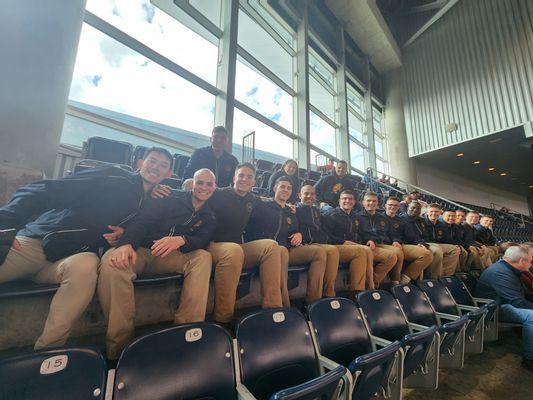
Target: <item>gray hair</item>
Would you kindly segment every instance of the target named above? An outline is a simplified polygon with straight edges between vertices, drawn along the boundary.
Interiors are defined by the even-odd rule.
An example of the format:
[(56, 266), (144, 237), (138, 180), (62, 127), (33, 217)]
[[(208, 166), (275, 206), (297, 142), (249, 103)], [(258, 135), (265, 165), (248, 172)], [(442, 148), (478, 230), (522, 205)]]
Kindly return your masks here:
[(203, 168), (196, 171), (193, 176), (193, 180), (196, 181), (197, 181), (199, 175), (203, 173), (209, 173), (216, 182), (216, 178), (215, 174), (209, 169), (207, 168)]
[(515, 263), (519, 261), (520, 259), (527, 258), (529, 254), (528, 249), (522, 246), (510, 246), (505, 252), (503, 257), (506, 261)]

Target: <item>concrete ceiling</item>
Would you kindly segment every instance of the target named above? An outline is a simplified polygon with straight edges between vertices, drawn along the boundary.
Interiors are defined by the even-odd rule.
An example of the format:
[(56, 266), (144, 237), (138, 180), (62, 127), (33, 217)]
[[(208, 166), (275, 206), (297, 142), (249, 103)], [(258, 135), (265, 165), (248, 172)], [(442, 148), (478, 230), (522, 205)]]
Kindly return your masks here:
[(326, 0), (325, 3), (335, 16), (345, 24), (345, 30), (370, 59), (371, 64), (375, 67), (378, 72), (382, 74), (395, 69), (401, 67), (401, 52), (395, 40), (376, 3), (376, 0)]

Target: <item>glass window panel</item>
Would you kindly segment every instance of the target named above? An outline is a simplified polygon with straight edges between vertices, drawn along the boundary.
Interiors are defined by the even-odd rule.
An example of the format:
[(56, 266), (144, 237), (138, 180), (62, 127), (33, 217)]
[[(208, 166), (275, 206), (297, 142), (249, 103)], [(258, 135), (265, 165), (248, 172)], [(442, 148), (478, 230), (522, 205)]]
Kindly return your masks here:
[(96, 106), (161, 124), (177, 127), (205, 135), (210, 135), (214, 120), (215, 96), (199, 88), (88, 25), (84, 24), (80, 40), (75, 68), (69, 96), (71, 100)]
[(364, 144), (366, 144), (366, 136), (364, 133), (364, 121), (363, 121), (356, 116), (352, 112), (348, 113), (349, 125), (349, 131), (350, 135), (358, 140)]
[(383, 174), (387, 175), (389, 174), (388, 165), (389, 164), (378, 158), (376, 158), (376, 168), (379, 172), (383, 173), (381, 174), (379, 174), (380, 179), (383, 175)]
[[(273, 28), (280, 36), (289, 46), (294, 47), (294, 34), (280, 23), (268, 10), (264, 8), (263, 4), (258, 0), (248, 0), (248, 2), (253, 9), (267, 22), (269, 26)], [(202, 0), (200, 1), (206, 1)]]
[(309, 67), (315, 71), (319, 76), (323, 78), (330, 87), (335, 90), (335, 72), (327, 66), (326, 66), (325, 62), (321, 62), (318, 57), (314, 53), (310, 51), (309, 54)]
[[(293, 158), (293, 139), (292, 139), (264, 124), (238, 109), (234, 110), (233, 144), (242, 145), (242, 139), (245, 135), (255, 131), (255, 158), (267, 160), (275, 162), (284, 162), (286, 159)], [(242, 147), (239, 147), (238, 152), (234, 154), (239, 158), (242, 156)]]
[(348, 85), (347, 95), (347, 99), (348, 103), (360, 116), (364, 117), (364, 102), (363, 104), (364, 99), (362, 95), (350, 86)]
[(214, 24), (219, 27), (221, 26), (221, 0), (189, 0), (190, 4), (205, 16)]
[(335, 129), (330, 125), (318, 116), (312, 112), (310, 112), (310, 140), (312, 144), (321, 149), (334, 156), (336, 155), (336, 150)]
[(382, 139), (381, 139), (377, 136), (375, 136), (375, 152), (377, 156), (384, 158), (383, 143)]
[(366, 171), (365, 170), (365, 150), (355, 142), (350, 140), (350, 161), (351, 167), (355, 168), (362, 172)]
[(311, 75), (309, 77), (310, 103), (316, 107), (333, 121), (335, 120), (335, 101), (334, 96), (332, 96), (324, 86)]
[(243, 11), (239, 9), (238, 38), (238, 43), (260, 62), (266, 66), (284, 82), (291, 87), (293, 87), (293, 57), (282, 48), (265, 30)]
[(372, 106), (373, 125), (374, 130), (375, 130), (380, 133), (381, 133), (381, 124), (382, 114), (377, 108), (373, 107)]
[(260, 74), (240, 60), (238, 60), (236, 70), (235, 98), (291, 132), (293, 131), (293, 97), (281, 89), (271, 81)]
[(150, 3), (150, 0), (88, 0), (86, 9), (154, 50), (177, 64), (190, 71), (214, 85), (216, 84), (216, 80), (218, 57), (218, 47), (202, 37)]

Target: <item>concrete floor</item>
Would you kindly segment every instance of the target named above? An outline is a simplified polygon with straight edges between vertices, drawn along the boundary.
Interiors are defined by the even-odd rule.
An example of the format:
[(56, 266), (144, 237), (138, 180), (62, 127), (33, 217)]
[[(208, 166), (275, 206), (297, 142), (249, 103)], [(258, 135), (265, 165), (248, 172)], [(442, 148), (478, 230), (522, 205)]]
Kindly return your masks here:
[(460, 399), (477, 400), (533, 400), (533, 372), (528, 371), (521, 367), (521, 340), (516, 331), (510, 330), (500, 331), (500, 338), (497, 342), (485, 343), (484, 353), (477, 355), (469, 355), (465, 357), (465, 367), (460, 370), (441, 370), (439, 377), (439, 388), (435, 391), (427, 391), (411, 389), (404, 389), (403, 400), (456, 400)]

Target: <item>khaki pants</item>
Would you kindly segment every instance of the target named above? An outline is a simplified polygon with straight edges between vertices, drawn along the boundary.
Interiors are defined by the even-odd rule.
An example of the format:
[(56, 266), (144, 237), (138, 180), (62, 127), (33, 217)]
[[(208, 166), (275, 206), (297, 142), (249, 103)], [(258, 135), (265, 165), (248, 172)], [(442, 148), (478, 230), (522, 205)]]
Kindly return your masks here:
[(374, 257), (378, 264), (374, 269), (374, 278), (376, 286), (379, 287), (380, 283), (385, 277), (395, 266), (397, 262), (397, 253), (402, 251), (394, 246), (378, 244), (373, 251)]
[(242, 268), (252, 268), (259, 264), (262, 295), (262, 308), (274, 308), (282, 306), (282, 302), (280, 286), (281, 268), (281, 249), (275, 241), (268, 239), (262, 239), (243, 244), (239, 244), (227, 242), (211, 243), (207, 250), (211, 253), (215, 270), (215, 304), (213, 318), (216, 322), (226, 323), (232, 320), (236, 301), (236, 292)]
[(491, 264), (496, 262), (499, 258), (499, 247), (497, 246), (486, 246), (486, 250), (487, 249), (489, 254), (488, 255), (487, 259), (491, 258), (490, 259)]
[(114, 249), (107, 251), (104, 255), (100, 264), (97, 291), (100, 303), (107, 322), (107, 330), (106, 339), (107, 355), (109, 359), (116, 359), (126, 344), (134, 335), (135, 306), (133, 281), (140, 275), (144, 273), (150, 274), (183, 273), (184, 279), (179, 307), (175, 314), (174, 324), (203, 321), (205, 317), (209, 287), (209, 281), (212, 263), (210, 254), (204, 250), (196, 250), (185, 254), (178, 251), (174, 251), (164, 258), (152, 256), (150, 249), (139, 247), (135, 264), (126, 269), (121, 269), (111, 266), (110, 259)]
[(432, 279), (436, 279), (445, 276), (454, 275), (457, 266), (460, 253), (458, 246), (448, 244), (432, 243), (428, 243), (429, 249), (433, 255), (433, 260), (426, 270), (426, 274)]
[(310, 263), (308, 274), (306, 296), (306, 301), (309, 303), (322, 297), (324, 277), (326, 269), (327, 256), (325, 249), (318, 245), (309, 244), (288, 249), (280, 246), (281, 254), (281, 269), (282, 267), (281, 283), (282, 301), (284, 307), (290, 307), (290, 302), (287, 285), (288, 275), (288, 265), (300, 265)]
[(340, 259), (339, 250), (336, 245), (321, 244), (317, 244), (325, 250), (327, 258), (326, 265), (326, 270), (324, 275), (323, 292), (323, 297), (334, 297), (336, 294), (335, 290), (336, 280), (339, 264)]
[(349, 286), (351, 290), (361, 291), (365, 290), (365, 283), (368, 289), (374, 289), (373, 274), (373, 253), (369, 247), (357, 244), (349, 244), (347, 245), (335, 245), (339, 253), (339, 262), (349, 262), (350, 280)]
[(422, 246), (403, 244), (402, 247), (404, 258), (406, 261), (410, 262), (408, 266), (404, 269), (403, 273), (407, 276), (413, 280), (419, 279), (423, 274), (424, 270), (430, 266), (433, 259), (433, 255), (431, 251)]
[(61, 346), (65, 344), (74, 323), (79, 319), (94, 295), (97, 278), (97, 270), (99, 259), (96, 254), (87, 252), (76, 254), (53, 263), (46, 260), (40, 240), (24, 237), (16, 237), (22, 248), (21, 251), (10, 249), (5, 261), (0, 267), (0, 283), (20, 279), (28, 278), (38, 283), (59, 283), (60, 285), (51, 302), (49, 313), (42, 333), (36, 342), (35, 349), (52, 346)]
[(392, 245), (382, 244), (375, 245), (381, 249), (385, 249), (394, 253), (396, 257), (396, 262), (390, 271), (390, 279), (393, 281), (400, 281), (401, 272), (403, 267), (404, 255), (402, 249)]
[(467, 265), (469, 261), (469, 254), (465, 248), (461, 246), (459, 246), (459, 252), (460, 250), (458, 265), (456, 269), (456, 271), (463, 271), (467, 270)]
[(467, 261), (467, 271), (471, 269), (477, 269), (482, 270), (486, 268), (487, 258), (487, 256), (486, 256), (481, 248), (473, 247), (470, 252)]

